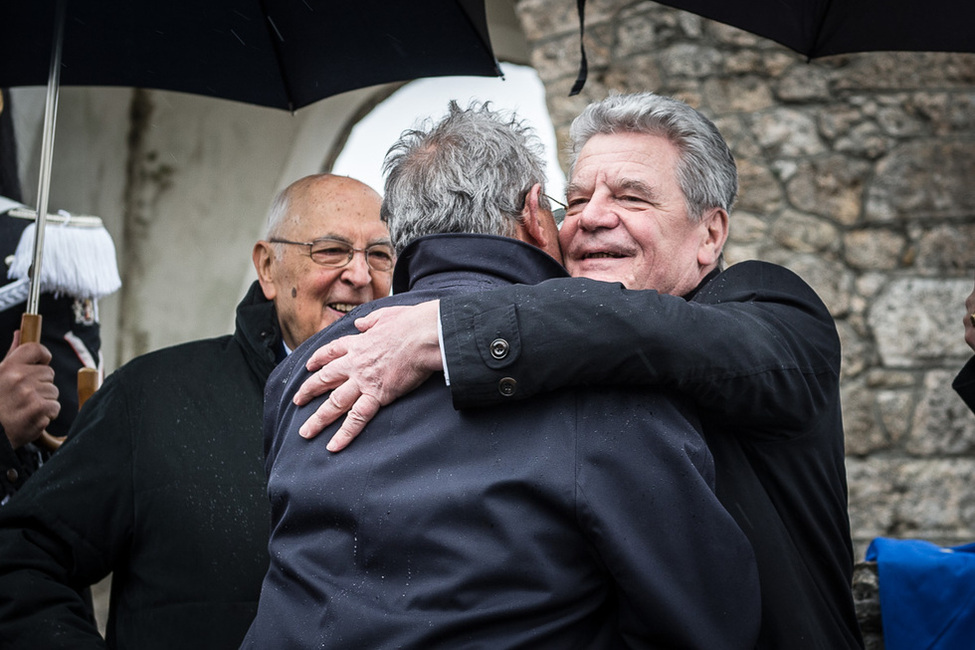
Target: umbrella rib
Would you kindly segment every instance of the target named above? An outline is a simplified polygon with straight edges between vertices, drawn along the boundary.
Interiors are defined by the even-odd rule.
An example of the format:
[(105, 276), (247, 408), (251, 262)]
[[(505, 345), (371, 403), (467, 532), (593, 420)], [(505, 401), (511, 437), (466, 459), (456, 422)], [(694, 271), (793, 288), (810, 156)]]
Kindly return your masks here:
[[(487, 34), (482, 34), (478, 28), (478, 24), (471, 15), (472, 9), (465, 0), (455, 0), (471, 27), (473, 32), (477, 34), (482, 44), (487, 51), (491, 53), (494, 59), (495, 73), (500, 77), (504, 76), (497, 58), (493, 53), (493, 48)], [(480, 3), (481, 10), (484, 11), (484, 3)]]
[(26, 313), (34, 315), (39, 314), (40, 282), (46, 220), (48, 207), (54, 135), (56, 123), (65, 17), (65, 0), (57, 0), (50, 67), (47, 88), (44, 123), (40, 156), (40, 169), (38, 181), (38, 199), (31, 279), (26, 309)]
[(807, 52), (807, 62), (815, 58), (822, 49), (820, 41), (822, 35), (826, 17), (830, 12), (833, 0), (825, 0), (823, 9), (816, 18), (815, 25), (815, 30)]
[(265, 0), (261, 0), (260, 4), (266, 19), (268, 34), (275, 52), (275, 58), (288, 105), (288, 111), (294, 114), (295, 110), (295, 103), (292, 91), (286, 71), (284, 67), (280, 43), (284, 42), (284, 38), (278, 29), (272, 18), (267, 12)]

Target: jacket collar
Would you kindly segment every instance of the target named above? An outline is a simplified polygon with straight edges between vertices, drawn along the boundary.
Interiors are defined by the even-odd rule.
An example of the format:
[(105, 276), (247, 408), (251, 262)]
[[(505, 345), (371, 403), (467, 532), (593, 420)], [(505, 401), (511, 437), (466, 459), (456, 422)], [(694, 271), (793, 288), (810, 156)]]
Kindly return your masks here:
[(682, 297), (689, 302), (708, 284), (721, 273), (721, 268), (715, 268), (705, 276), (703, 280), (693, 289)]
[(422, 237), (409, 244), (398, 258), (393, 276), (393, 294), (422, 288), (436, 282), (439, 275), (449, 273), (453, 282), (461, 275), (469, 281), (492, 286), (501, 286), (515, 283), (533, 284), (555, 277), (568, 277), (562, 265), (539, 249), (516, 239), (491, 235), (448, 233)]
[(273, 302), (265, 298), (259, 282), (255, 281), (237, 308), (235, 337), (245, 351), (245, 356), (252, 370), (264, 382), (279, 361), (279, 353), (282, 349), (282, 336)]

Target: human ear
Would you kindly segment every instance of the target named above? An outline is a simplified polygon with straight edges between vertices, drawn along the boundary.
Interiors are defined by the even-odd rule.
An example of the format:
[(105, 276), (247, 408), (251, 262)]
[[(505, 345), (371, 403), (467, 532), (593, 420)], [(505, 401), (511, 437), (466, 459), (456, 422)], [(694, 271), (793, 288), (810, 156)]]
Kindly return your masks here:
[(704, 230), (702, 239), (698, 252), (698, 262), (701, 267), (714, 267), (720, 259), (729, 231), (729, 215), (723, 208), (711, 208), (702, 218), (700, 225)]
[(276, 288), (274, 284), (271, 269), (274, 258), (274, 253), (271, 243), (261, 240), (256, 243), (252, 252), (252, 260), (260, 282), (264, 295), (267, 300), (273, 300), (276, 295)]
[(525, 240), (548, 254), (561, 263), (563, 262), (558, 237), (558, 229), (551, 211), (542, 208), (540, 204), (541, 190), (541, 184), (535, 184), (527, 195), (521, 217), (521, 224), (525, 234)]

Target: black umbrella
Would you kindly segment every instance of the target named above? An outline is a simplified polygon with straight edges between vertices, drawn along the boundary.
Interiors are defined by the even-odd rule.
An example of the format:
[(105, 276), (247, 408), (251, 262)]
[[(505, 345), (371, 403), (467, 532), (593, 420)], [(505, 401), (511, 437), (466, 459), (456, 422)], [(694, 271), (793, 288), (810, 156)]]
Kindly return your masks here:
[(41, 153), (32, 278), (22, 329), (23, 342), (40, 340), (39, 281), (43, 249), (59, 85), (126, 86), (186, 92), (293, 111), (324, 98), (361, 87), (428, 76), (465, 75), (501, 76), (490, 43), (483, 0), (157, 0), (6, 0), (0, 12), (0, 87), (48, 85)]
[[(188, 92), (293, 111), (328, 96), (371, 85), (430, 76), (459, 75), (499, 76), (500, 72), (490, 46), (483, 0), (155, 0), (65, 0), (64, 36), (60, 80), (61, 85), (128, 86)], [(58, 0), (6, 0), (0, 14), (0, 87), (47, 84)]]
[[(847, 53), (888, 51), (975, 52), (975, 2), (969, 0), (657, 0), (661, 4), (688, 11), (775, 41), (811, 58)], [(587, 62), (583, 45), (579, 76), (570, 94), (574, 95), (581, 91), (587, 77)], [(577, 0), (581, 33), (584, 29), (585, 0)]]
[(969, 0), (744, 0), (657, 0), (662, 4), (681, 9), (739, 28), (780, 43), (810, 58), (846, 53), (887, 51), (975, 52), (975, 4)]
[[(326, 97), (370, 85), (430, 76), (463, 75), (500, 76), (500, 69), (491, 49), (483, 0), (160, 0), (8, 0), (0, 13), (0, 87), (47, 85), (48, 94), (41, 154), (34, 267), (40, 269), (59, 85), (128, 86), (187, 92), (293, 111)], [(27, 313), (36, 313), (37, 283), (32, 283)]]

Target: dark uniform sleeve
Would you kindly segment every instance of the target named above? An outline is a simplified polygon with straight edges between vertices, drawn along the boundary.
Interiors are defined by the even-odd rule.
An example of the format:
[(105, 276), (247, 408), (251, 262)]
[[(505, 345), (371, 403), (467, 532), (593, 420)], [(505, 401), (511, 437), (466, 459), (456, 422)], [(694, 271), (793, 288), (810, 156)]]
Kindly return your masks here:
[(733, 416), (752, 429), (798, 430), (826, 404), (839, 379), (839, 341), (832, 318), (813, 290), (791, 271), (767, 263), (745, 262), (714, 277), (692, 300), (646, 291), (625, 290), (622, 285), (578, 278), (550, 280), (535, 286), (518, 286), (441, 300), (441, 316), (446, 360), (455, 408), (491, 405), (573, 385), (658, 385), (676, 388), (699, 406)]
[(123, 381), (117, 371), (83, 408), (67, 441), (0, 511), (0, 646), (12, 648), (78, 649), (106, 647), (86, 606), (83, 590), (106, 576), (131, 539), (132, 506), (131, 449)]
[(975, 412), (975, 357), (972, 357), (965, 365), (953, 381), (952, 387), (968, 406), (971, 411)]

